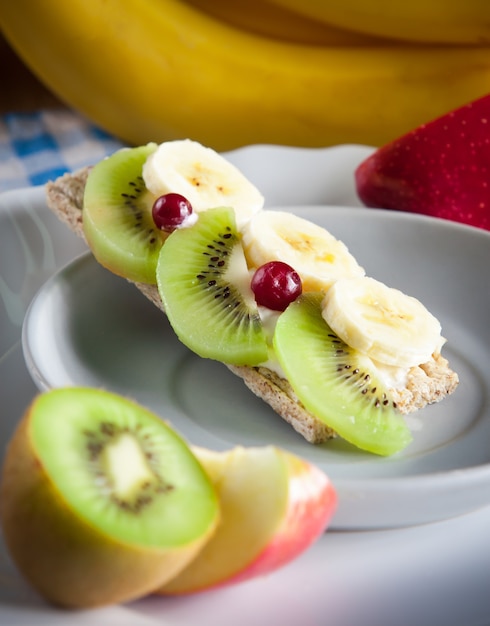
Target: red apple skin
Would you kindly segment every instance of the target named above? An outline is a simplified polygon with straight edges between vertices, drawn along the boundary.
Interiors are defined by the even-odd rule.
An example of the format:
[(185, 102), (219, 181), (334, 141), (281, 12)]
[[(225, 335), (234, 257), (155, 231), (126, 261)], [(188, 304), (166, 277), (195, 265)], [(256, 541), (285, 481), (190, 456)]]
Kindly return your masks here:
[(224, 582), (219, 586), (226, 586), (268, 574), (280, 568), (293, 561), (317, 541), (326, 530), (335, 512), (337, 505), (337, 494), (332, 484), (326, 475), (313, 465), (299, 459), (291, 459), (287, 461), (296, 466), (293, 470), (295, 474), (290, 487), (290, 499), (287, 514), (281, 527), (271, 543), (248, 565), (246, 569)]
[(419, 127), (378, 149), (358, 166), (355, 172), (355, 182), (358, 196), (366, 206), (407, 211), (455, 221), (490, 230), (490, 94)]

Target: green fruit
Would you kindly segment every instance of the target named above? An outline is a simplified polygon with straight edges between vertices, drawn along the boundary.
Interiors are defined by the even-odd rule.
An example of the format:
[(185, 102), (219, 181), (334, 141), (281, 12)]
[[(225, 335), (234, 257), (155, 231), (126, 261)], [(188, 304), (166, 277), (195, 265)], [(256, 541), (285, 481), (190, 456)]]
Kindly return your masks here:
[(144, 408), (122, 397), (103, 391), (81, 388), (67, 388), (47, 392), (35, 398), (18, 427), (8, 447), (1, 480), (1, 521), (6, 544), (14, 561), (27, 580), (49, 601), (67, 607), (90, 607), (128, 601), (150, 592), (176, 575), (193, 559), (214, 532), (219, 518), (219, 500), (206, 474), (186, 444), (167, 424)]
[(84, 193), (83, 208), (83, 228), (86, 239), (95, 257), (99, 263), (116, 274), (136, 282), (156, 284), (155, 271), (159, 253), (165, 237), (153, 222), (152, 211), (154, 196), (146, 189), (142, 176), (142, 169), (147, 157), (157, 148), (155, 143), (136, 148), (119, 150), (108, 158), (97, 163), (89, 173)]
[(295, 392), (306, 409), (335, 430), (337, 434), (360, 448), (382, 455), (390, 455), (405, 448), (411, 441), (410, 431), (403, 418), (389, 399), (387, 388), (376, 378), (371, 360), (352, 349), (335, 335), (321, 315), (322, 294), (310, 293), (301, 296), (286, 309), (277, 322), (273, 339), (273, 344), (278, 360)]
[(241, 243), (236, 229), (233, 209), (225, 207), (210, 209), (200, 213), (197, 223), (191, 227), (174, 231), (167, 239), (161, 251), (157, 268), (157, 284), (164, 307), (171, 324), (181, 342), (200, 356), (236, 365), (254, 365), (266, 361), (268, 354), (265, 334), (250, 285), (250, 277)]

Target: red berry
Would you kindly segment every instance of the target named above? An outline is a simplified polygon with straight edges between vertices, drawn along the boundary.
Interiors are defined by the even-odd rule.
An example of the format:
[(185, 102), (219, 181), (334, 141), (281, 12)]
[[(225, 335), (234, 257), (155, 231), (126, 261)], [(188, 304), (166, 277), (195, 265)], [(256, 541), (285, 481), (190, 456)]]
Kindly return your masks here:
[(168, 193), (157, 198), (152, 207), (152, 216), (155, 224), (158, 228), (167, 232), (172, 232), (180, 226), (193, 212), (192, 206), (188, 200), (182, 195), (175, 193)]
[(302, 284), (300, 276), (292, 267), (285, 263), (278, 261), (272, 261), (263, 265), (257, 269), (252, 278), (251, 287), (254, 293), (257, 304), (261, 305), (273, 310), (284, 311), (290, 303), (296, 299), (302, 292)]

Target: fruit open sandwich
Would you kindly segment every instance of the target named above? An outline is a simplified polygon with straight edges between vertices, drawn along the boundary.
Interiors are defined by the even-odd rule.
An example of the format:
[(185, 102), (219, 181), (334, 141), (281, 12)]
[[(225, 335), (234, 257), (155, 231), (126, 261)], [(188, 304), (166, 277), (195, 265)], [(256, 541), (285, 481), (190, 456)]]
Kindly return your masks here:
[(47, 204), (70, 229), (85, 239), (99, 263), (136, 284), (139, 290), (166, 314), (179, 339), (199, 356), (220, 360), (310, 443), (320, 443), (338, 435), (362, 449), (385, 456), (405, 449), (413, 437), (403, 416), (444, 398), (456, 389), (459, 379), (440, 352), (445, 341), (438, 321), (418, 300), (367, 276), (345, 245), (326, 230), (291, 213), (264, 209), (261, 193), (229, 162), (212, 150), (188, 139), (121, 150), (93, 167), (65, 175), (47, 185)]

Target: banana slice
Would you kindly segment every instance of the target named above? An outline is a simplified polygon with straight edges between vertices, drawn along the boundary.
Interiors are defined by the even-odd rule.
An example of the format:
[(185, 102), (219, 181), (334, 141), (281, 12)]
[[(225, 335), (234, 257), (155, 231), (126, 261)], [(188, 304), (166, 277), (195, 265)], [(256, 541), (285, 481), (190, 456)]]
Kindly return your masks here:
[(154, 195), (159, 196), (171, 192), (180, 194), (187, 198), (196, 212), (221, 206), (228, 206), (234, 208), (238, 228), (263, 207), (264, 199), (258, 189), (232, 164), (212, 149), (191, 140), (187, 139), (166, 142), (159, 145), (156, 151), (149, 156), (143, 168), (143, 177), (146, 186)]
[(441, 336), (441, 325), (419, 300), (370, 277), (338, 280), (324, 296), (322, 304), (322, 314), (326, 322), (343, 341), (353, 348), (367, 355), (374, 360), (384, 364), (407, 368), (425, 363), (430, 360), (433, 353), (439, 352), (444, 340)]
[(249, 268), (257, 268), (267, 262), (276, 260), (286, 262), (299, 273), (303, 284), (303, 291), (325, 291), (339, 278), (365, 275), (364, 270), (350, 253), (344, 243), (338, 240), (326, 230), (307, 220), (287, 212), (265, 210), (255, 215), (242, 230), (243, 243)]

